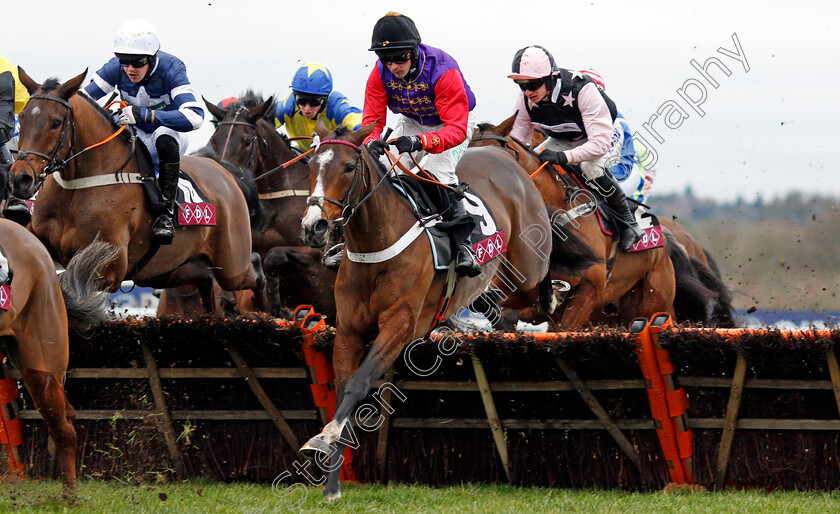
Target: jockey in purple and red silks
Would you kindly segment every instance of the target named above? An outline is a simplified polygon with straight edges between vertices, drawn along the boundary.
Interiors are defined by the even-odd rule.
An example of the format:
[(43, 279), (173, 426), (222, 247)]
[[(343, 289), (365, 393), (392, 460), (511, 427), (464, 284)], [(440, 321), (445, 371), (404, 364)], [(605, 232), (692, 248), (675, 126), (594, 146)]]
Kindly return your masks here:
[[(380, 139), (385, 124), (387, 109), (399, 115), (393, 133), (396, 148), (401, 152), (413, 152), (416, 160), (442, 183), (453, 187), (447, 190), (451, 206), (446, 214), (447, 220), (464, 220), (465, 224), (474, 223), (463, 207), (462, 200), (466, 184), (460, 184), (455, 170), (458, 161), (466, 150), (474, 128), (475, 97), (465, 80), (455, 59), (440, 49), (423, 44), (414, 22), (408, 17), (391, 11), (376, 22), (373, 32), (371, 49), (379, 58), (367, 81), (362, 126), (377, 121), (375, 129), (364, 142), (372, 155), (381, 159), (388, 144)], [(481, 272), (471, 248), (462, 241), (454, 241), (458, 248), (455, 270), (461, 275), (476, 276)], [(402, 159), (406, 167), (413, 167), (413, 163), (407, 156)]]

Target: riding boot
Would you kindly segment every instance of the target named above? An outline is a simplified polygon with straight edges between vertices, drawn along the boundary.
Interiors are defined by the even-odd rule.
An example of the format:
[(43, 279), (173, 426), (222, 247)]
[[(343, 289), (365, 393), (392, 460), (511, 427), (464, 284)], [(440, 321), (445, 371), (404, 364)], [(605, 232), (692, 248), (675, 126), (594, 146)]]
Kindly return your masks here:
[[(477, 276), (481, 273), (481, 269), (474, 252), (467, 242), (459, 244), (455, 264), (455, 270), (458, 275), (472, 278)], [(460, 187), (459, 190), (446, 189), (450, 204), (444, 222), (455, 221), (465, 218), (469, 216), (465, 210), (462, 201), (464, 197)]]
[(627, 203), (626, 197), (620, 186), (611, 173), (607, 170), (603, 175), (593, 180), (599, 189), (599, 193), (605, 198), (608, 204), (618, 213), (619, 217), (620, 246), (622, 250), (627, 251), (631, 249), (644, 235), (643, 231), (639, 228), (636, 220)]
[(325, 267), (332, 271), (337, 272), (344, 253), (345, 244), (343, 236), (343, 229), (339, 226), (331, 232), (327, 245), (328, 248), (325, 252), (322, 258), (322, 262)]
[(7, 198), (3, 211), (3, 216), (7, 219), (11, 220), (23, 226), (27, 226), (31, 220), (31, 211), (25, 200), (12, 196)]
[(162, 199), (165, 206), (164, 212), (160, 213), (153, 225), (152, 234), (155, 239), (162, 245), (167, 245), (171, 244), (174, 238), (174, 228), (173, 219), (178, 187), (178, 182), (180, 170), (180, 162), (172, 163), (161, 163), (158, 181), (161, 191)]

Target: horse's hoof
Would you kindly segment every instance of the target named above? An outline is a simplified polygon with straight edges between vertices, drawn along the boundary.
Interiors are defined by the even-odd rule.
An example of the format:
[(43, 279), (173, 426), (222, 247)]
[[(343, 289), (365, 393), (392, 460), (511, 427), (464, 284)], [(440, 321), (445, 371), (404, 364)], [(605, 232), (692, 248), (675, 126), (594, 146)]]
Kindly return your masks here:
[(331, 450), (330, 445), (323, 434), (319, 434), (311, 439), (300, 448), (300, 455), (306, 459), (311, 460), (315, 458), (318, 452), (328, 455)]
[(341, 494), (340, 490), (333, 493), (328, 493), (326, 490), (324, 493), (324, 500), (328, 502), (332, 502), (337, 500), (341, 498)]

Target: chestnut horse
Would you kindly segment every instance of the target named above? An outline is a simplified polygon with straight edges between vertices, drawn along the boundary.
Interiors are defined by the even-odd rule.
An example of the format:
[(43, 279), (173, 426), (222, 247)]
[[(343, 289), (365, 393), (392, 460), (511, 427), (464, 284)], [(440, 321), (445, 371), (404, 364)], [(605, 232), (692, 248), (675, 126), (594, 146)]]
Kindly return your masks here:
[(19, 371), (36, 407), (45, 421), (49, 434), (55, 444), (57, 458), (61, 467), (65, 496), (70, 496), (76, 485), (76, 469), (75, 464), (77, 445), (76, 433), (73, 426), (75, 412), (65, 396), (63, 385), (69, 357), (68, 320), (71, 327), (85, 329), (106, 319), (107, 294), (96, 292), (94, 280), (101, 268), (115, 257), (116, 248), (97, 240), (75, 255), (70, 261), (59, 283), (52, 257), (37, 238), (17, 223), (0, 218), (0, 241), (14, 275), (10, 287), (10, 308), (6, 311), (0, 311), (0, 347), (5, 351), (14, 367)]
[(184, 157), (182, 167), (216, 206), (216, 225), (211, 227), (186, 227), (177, 229), (173, 244), (162, 246), (142, 267), (138, 265), (153, 247), (151, 233), (153, 217), (143, 189), (133, 142), (129, 137), (108, 138), (117, 130), (110, 114), (85, 95), (77, 93), (88, 70), (62, 84), (52, 78), (42, 86), (35, 82), (20, 68), (19, 77), (32, 96), (20, 115), (21, 125), (18, 157), (11, 169), (10, 179), (16, 197), (28, 198), (39, 190), (30, 227), (57, 261), (66, 264), (75, 253), (91, 243), (98, 236), (119, 249), (116, 258), (103, 270), (99, 285), (113, 292), (117, 290), (129, 271), (137, 284), (158, 287), (178, 286), (181, 282), (173, 270), (193, 256), (200, 255), (213, 265), (214, 274), (222, 287), (229, 290), (253, 289), (258, 298), (262, 298), (251, 256), (250, 231), (240, 229), (248, 223), (248, 211), (245, 200), (234, 179), (218, 163), (206, 158)]
[[(590, 317), (595, 309), (617, 303), (622, 324), (628, 324), (638, 316), (649, 317), (658, 312), (667, 312), (674, 316), (675, 278), (674, 269), (668, 254), (667, 246), (639, 252), (628, 252), (618, 251), (611, 271), (607, 266), (613, 243), (612, 237), (603, 234), (594, 215), (582, 215), (566, 225), (554, 227), (566, 234), (577, 233), (591, 248), (595, 248), (602, 260), (593, 264), (581, 277), (551, 276), (566, 281), (573, 287), (563, 306), (559, 322), (562, 329), (567, 331), (579, 329)], [(480, 124), (474, 133), (470, 146), (475, 147), (495, 146), (504, 148), (512, 153), (526, 172), (533, 174), (543, 165), (534, 153), (509, 135), (516, 115), (509, 118), (497, 127), (489, 124)], [(546, 166), (532, 178), (546, 205), (562, 206), (567, 210), (572, 210), (574, 201), (569, 193), (573, 187), (551, 166)], [(582, 195), (589, 199), (595, 195), (591, 194)], [(533, 313), (523, 313), (524, 319)]]
[[(467, 149), (457, 165), (458, 176), (486, 202), (507, 239), (507, 253), (482, 265), (482, 274), (474, 278), (459, 278), (446, 314), (437, 314), (447, 283), (447, 272), (435, 270), (428, 238), (415, 230), (420, 226), (409, 203), (386, 179), (384, 167), (360, 144), (373, 131), (374, 122), (353, 133), (341, 127), (330, 133), (320, 121), (315, 127), (321, 143), (310, 161), (309, 205), (302, 222), (305, 242), (316, 247), (325, 245), (331, 223), (343, 222), (346, 247), (336, 281), (337, 324), (333, 355), (338, 406), (333, 420), (300, 449), (304, 457), (325, 456), (335, 443), (329, 477), (324, 493), (325, 499), (339, 498), (339, 463), (352, 427), (347, 426), (357, 405), (365, 398), (375, 380), (390, 368), (408, 342), (424, 338), (437, 322), (462, 310), (490, 285), (503, 293), (504, 307), (523, 308), (537, 304), (550, 311), (554, 306), (552, 292), (545, 290), (553, 244), (551, 236), (534, 241), (525, 236), (531, 230), (549, 236), (550, 227), (540, 195), (523, 169), (503, 149)], [(373, 338), (372, 346), (362, 360), (366, 344)]]
[(300, 213), (305, 209), (308, 192), (309, 168), (302, 159), (291, 163), (298, 155), (292, 148), (289, 140), (274, 129), (274, 98), (263, 101), (260, 96), (249, 90), (224, 110), (204, 99), (208, 109), (219, 123), (208, 144), (218, 158), (253, 172), (259, 195), (262, 218), (252, 226), (253, 250), (262, 256), (271, 303), (275, 310), (282, 305), (293, 308), (300, 304), (310, 304), (332, 324), (335, 318), (335, 302), (333, 292), (336, 274), (321, 265), (322, 252), (304, 245), (300, 234)]

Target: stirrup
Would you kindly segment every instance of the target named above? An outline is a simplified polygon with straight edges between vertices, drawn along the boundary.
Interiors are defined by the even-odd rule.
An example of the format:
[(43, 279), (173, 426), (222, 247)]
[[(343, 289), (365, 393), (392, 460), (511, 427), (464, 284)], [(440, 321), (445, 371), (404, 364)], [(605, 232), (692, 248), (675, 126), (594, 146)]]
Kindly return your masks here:
[(461, 245), (458, 250), (456, 257), (455, 271), (459, 276), (473, 278), (481, 274), (481, 268), (474, 253), (465, 245)]
[(338, 243), (326, 251), (322, 259), (323, 266), (332, 271), (337, 272), (343, 256), (344, 252), (345, 243)]
[(25, 226), (30, 223), (32, 215), (29, 207), (24, 200), (12, 196), (7, 199), (4, 207), (3, 214), (4, 217), (21, 225)]
[(172, 243), (174, 239), (174, 227), (171, 215), (167, 213), (165, 213), (158, 216), (153, 225), (152, 232), (153, 238), (162, 245), (167, 245)]

